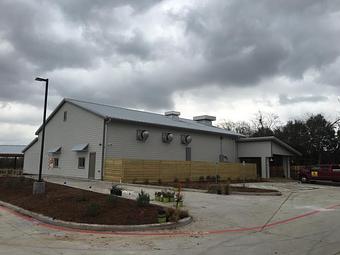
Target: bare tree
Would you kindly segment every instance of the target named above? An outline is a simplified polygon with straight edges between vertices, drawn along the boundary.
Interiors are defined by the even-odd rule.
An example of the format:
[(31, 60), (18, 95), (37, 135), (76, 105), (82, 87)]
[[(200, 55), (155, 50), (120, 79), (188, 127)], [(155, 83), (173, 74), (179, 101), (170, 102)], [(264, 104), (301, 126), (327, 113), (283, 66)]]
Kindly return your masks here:
[(227, 130), (232, 131), (237, 133), (242, 134), (246, 136), (251, 136), (254, 132), (254, 131), (251, 127), (250, 123), (249, 123), (245, 121), (240, 121), (236, 122), (224, 120), (224, 122), (220, 123), (218, 126)]

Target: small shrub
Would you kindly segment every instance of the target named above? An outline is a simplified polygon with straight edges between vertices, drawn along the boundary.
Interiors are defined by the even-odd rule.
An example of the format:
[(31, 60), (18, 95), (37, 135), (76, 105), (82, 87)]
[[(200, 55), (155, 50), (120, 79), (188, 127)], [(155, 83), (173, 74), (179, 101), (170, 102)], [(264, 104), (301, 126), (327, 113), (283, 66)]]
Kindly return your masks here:
[(84, 202), (89, 200), (89, 198), (85, 195), (84, 191), (80, 196), (76, 197), (76, 201), (79, 202)]
[(136, 199), (137, 205), (141, 207), (143, 207), (149, 205), (150, 201), (150, 195), (142, 190), (141, 191), (140, 193), (139, 193), (137, 198)]
[(230, 195), (231, 191), (230, 187), (230, 183), (228, 181), (224, 186), (224, 194), (226, 195)]
[(110, 193), (111, 195), (122, 196), (122, 188), (117, 185), (113, 185), (111, 188)]
[(199, 182), (204, 182), (204, 176), (200, 176), (199, 178)]
[(23, 176), (21, 176), (18, 178), (20, 183), (22, 184), (26, 182), (26, 178)]
[(167, 221), (172, 222), (177, 222), (178, 220), (178, 211), (176, 209), (172, 208), (168, 208), (166, 212), (167, 220)]
[(15, 188), (16, 184), (15, 182), (11, 180), (7, 180), (5, 183), (5, 187), (8, 189), (12, 189)]
[(145, 179), (143, 183), (146, 185), (150, 184), (149, 183), (149, 180), (147, 179)]
[(176, 176), (174, 179), (174, 183), (178, 183), (179, 181), (179, 180)]
[(99, 205), (95, 203), (92, 203), (88, 205), (86, 209), (85, 215), (89, 217), (95, 217), (99, 215), (100, 209), (100, 205)]
[(221, 180), (220, 175), (216, 175), (216, 181), (219, 182), (220, 182), (220, 178)]
[(189, 217), (189, 214), (187, 210), (180, 210), (179, 213), (179, 218), (181, 219)]
[(210, 179), (210, 181), (215, 183), (216, 181), (216, 176), (211, 176)]
[(113, 195), (110, 194), (107, 198), (107, 200), (110, 205), (114, 205), (115, 204), (117, 200), (117, 196)]
[(223, 190), (222, 185), (212, 184), (210, 185), (209, 185), (208, 189), (208, 193), (217, 194), (223, 194)]
[(211, 177), (210, 176), (206, 176), (206, 181), (209, 182), (211, 181)]

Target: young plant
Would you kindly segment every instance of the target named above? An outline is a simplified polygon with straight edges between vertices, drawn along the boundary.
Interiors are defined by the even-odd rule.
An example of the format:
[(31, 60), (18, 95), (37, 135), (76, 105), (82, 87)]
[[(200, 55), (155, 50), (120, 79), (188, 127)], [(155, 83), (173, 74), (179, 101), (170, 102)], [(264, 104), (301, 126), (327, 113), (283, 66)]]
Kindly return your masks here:
[(95, 203), (91, 203), (91, 204), (87, 206), (86, 210), (85, 215), (89, 217), (95, 217), (99, 215), (100, 209), (100, 205)]
[(137, 198), (136, 199), (137, 205), (141, 207), (145, 207), (145, 206), (149, 205), (150, 201), (150, 195), (142, 190), (141, 191), (140, 193), (139, 193)]
[(82, 192), (80, 196), (76, 197), (76, 201), (79, 202), (85, 202), (89, 200), (90, 199), (86, 196), (85, 192)]
[(111, 195), (122, 196), (122, 188), (117, 185), (113, 185), (110, 190), (110, 193)]
[(116, 202), (118, 198), (116, 197), (118, 196), (112, 195), (110, 194), (107, 198), (107, 200), (110, 205), (114, 205)]

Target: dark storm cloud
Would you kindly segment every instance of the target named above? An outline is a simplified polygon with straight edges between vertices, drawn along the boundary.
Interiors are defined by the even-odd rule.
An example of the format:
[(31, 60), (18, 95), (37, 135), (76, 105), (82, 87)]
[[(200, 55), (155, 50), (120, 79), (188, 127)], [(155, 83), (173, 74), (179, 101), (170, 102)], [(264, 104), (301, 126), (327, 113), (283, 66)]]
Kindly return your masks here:
[(325, 67), (333, 62), (338, 58), (340, 50), (338, 27), (333, 23), (332, 17), (340, 8), (340, 1), (315, 1), (303, 0), (273, 1), (269, 0), (257, 1), (212, 1), (208, 8), (198, 8), (190, 11), (182, 17), (188, 34), (194, 40), (203, 53), (210, 71), (206, 69), (209, 79), (215, 80), (222, 85), (239, 84), (255, 85), (261, 78), (272, 77), (278, 75), (283, 75), (293, 79), (300, 79), (306, 71), (312, 68), (318, 69)]
[(324, 96), (298, 96), (288, 97), (287, 95), (281, 94), (279, 96), (279, 103), (282, 105), (292, 104), (306, 102), (314, 103), (323, 102), (328, 100), (328, 97)]
[(56, 4), (60, 6), (66, 15), (71, 19), (79, 22), (79, 21), (87, 23), (90, 20), (98, 18), (101, 14), (110, 13), (113, 9), (121, 7), (130, 7), (134, 11), (138, 13), (144, 11), (158, 3), (163, 1), (161, 0), (109, 0), (111, 1), (103, 0), (71, 0), (73, 1), (65, 0), (59, 0)]
[[(173, 105), (172, 97), (174, 93), (213, 85), (222, 87), (239, 86), (255, 87), (265, 80), (277, 77), (284, 77), (290, 80), (300, 80), (308, 70), (315, 70), (320, 73), (320, 81), (327, 83), (334, 80), (337, 72), (327, 69), (338, 70), (335, 66), (340, 55), (339, 32), (339, 1), (286, 0), (278, 1), (267, 0), (199, 1), (182, 9), (172, 8), (165, 10), (160, 8), (151, 14), (149, 12), (161, 5), (162, 1), (145, 0), (131, 1), (126, 0), (108, 1), (104, 0), (20, 1), (2, 0), (0, 4), (0, 84), (1, 90), (0, 101), (20, 101), (34, 104), (40, 89), (31, 84), (35, 75), (47, 75), (53, 79), (51, 90), (54, 96), (82, 98), (126, 106), (154, 109), (170, 109)], [(281, 103), (295, 103), (312, 99), (304, 97), (295, 97), (289, 98), (284, 96), (279, 98)], [(158, 20), (158, 14), (168, 21), (150, 32), (149, 26), (156, 26), (165, 20)], [(8, 47), (1, 47), (2, 43), (7, 43)], [(278, 93), (273, 85), (272, 93)], [(177, 29), (174, 36), (173, 27)]]

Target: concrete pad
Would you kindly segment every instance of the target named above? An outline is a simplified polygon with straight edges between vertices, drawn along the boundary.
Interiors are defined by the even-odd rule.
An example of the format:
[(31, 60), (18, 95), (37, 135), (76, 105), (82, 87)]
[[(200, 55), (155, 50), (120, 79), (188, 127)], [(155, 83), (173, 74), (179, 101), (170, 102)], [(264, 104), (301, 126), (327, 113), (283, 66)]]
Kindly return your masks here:
[[(277, 189), (283, 193), (282, 197), (225, 196), (192, 192), (184, 192), (186, 207), (194, 217), (194, 223), (177, 231), (186, 231), (191, 233), (183, 236), (141, 236), (137, 237), (79, 233), (60, 231), (46, 228), (34, 222), (29, 222), (0, 209), (0, 254), (162, 254), (303, 254), (337, 254), (340, 250), (340, 207), (328, 208), (332, 205), (340, 204), (340, 187), (306, 184), (299, 184), (295, 182), (287, 183), (270, 183), (246, 184)], [(268, 224), (306, 213), (317, 210), (317, 213), (299, 219), (261, 230), (230, 233), (219, 233), (200, 235), (202, 231), (218, 230), (227, 228), (246, 227)], [(112, 183), (66, 179), (67, 185), (107, 193)], [(66, 178), (53, 178), (48, 177), (48, 181), (63, 183)], [(123, 186), (131, 192), (137, 192), (141, 189), (137, 187)], [(154, 191), (159, 189), (142, 187), (143, 189), (153, 195)]]

